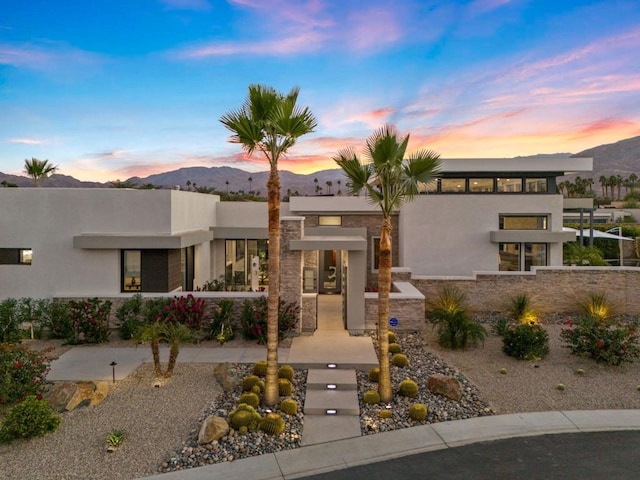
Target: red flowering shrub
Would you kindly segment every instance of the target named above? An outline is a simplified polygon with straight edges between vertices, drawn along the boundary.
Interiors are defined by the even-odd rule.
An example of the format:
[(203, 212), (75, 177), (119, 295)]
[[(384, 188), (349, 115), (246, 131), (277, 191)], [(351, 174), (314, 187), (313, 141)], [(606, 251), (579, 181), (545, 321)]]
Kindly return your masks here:
[(109, 316), (112, 304), (109, 300), (100, 301), (97, 297), (85, 300), (77, 301), (69, 301), (69, 312), (73, 328), (73, 337), (66, 339), (68, 343), (76, 344), (83, 341), (87, 343), (102, 343), (107, 342), (110, 333), (109, 328)]
[(34, 395), (41, 400), (45, 387), (46, 375), (49, 370), (49, 366), (44, 357), (37, 353), (19, 345), (10, 345), (3, 342), (0, 346), (0, 404), (12, 404), (21, 401), (29, 395)]
[(165, 321), (182, 324), (188, 327), (192, 330), (200, 330), (205, 310), (206, 303), (204, 299), (197, 299), (191, 293), (186, 296), (175, 297), (169, 305), (164, 308)]
[(619, 365), (624, 362), (632, 362), (640, 356), (640, 347), (638, 335), (635, 326), (617, 322), (604, 322), (586, 314), (574, 323), (570, 321), (563, 322), (569, 327), (561, 331), (560, 336), (570, 349), (573, 354), (589, 357), (599, 362), (609, 365)]
[[(263, 345), (267, 340), (267, 319), (268, 305), (266, 297), (260, 297), (251, 301), (247, 300), (244, 304), (241, 320), (243, 337), (247, 339), (254, 339)], [(296, 327), (298, 321), (300, 309), (298, 305), (294, 302), (290, 303), (280, 299), (278, 325), (279, 339), (283, 339), (286, 333)]]

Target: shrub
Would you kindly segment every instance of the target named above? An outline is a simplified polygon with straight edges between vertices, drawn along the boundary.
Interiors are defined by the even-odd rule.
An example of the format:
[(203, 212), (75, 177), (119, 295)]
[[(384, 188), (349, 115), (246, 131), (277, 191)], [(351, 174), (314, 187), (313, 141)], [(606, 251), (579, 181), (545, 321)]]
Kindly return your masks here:
[(509, 316), (513, 321), (520, 323), (537, 323), (537, 313), (532, 306), (529, 296), (525, 293), (520, 294), (516, 295), (508, 300), (506, 308)]
[(423, 421), (427, 418), (428, 408), (425, 404), (418, 403), (410, 406), (408, 412), (410, 418), (415, 421)]
[(573, 354), (587, 357), (608, 365), (619, 365), (624, 362), (632, 362), (640, 356), (640, 347), (638, 335), (634, 326), (614, 322), (606, 324), (601, 322), (590, 316), (585, 315), (579, 318), (574, 325), (570, 320), (564, 323), (569, 327), (563, 329), (559, 335)]
[(392, 365), (400, 368), (404, 368), (408, 366), (409, 362), (407, 356), (403, 354), (399, 353), (396, 354), (392, 356), (391, 363)]
[[(265, 344), (267, 339), (267, 297), (258, 297), (257, 299), (245, 301), (241, 318), (242, 330), (243, 337), (246, 339), (257, 340), (260, 344)], [(300, 309), (298, 305), (294, 302), (290, 303), (280, 299), (278, 325), (279, 339), (284, 338), (289, 331), (296, 327), (298, 320)]]
[(363, 402), (369, 404), (379, 404), (381, 400), (379, 392), (378, 392), (374, 390), (367, 390), (363, 395)]
[(44, 358), (38, 353), (18, 345), (0, 344), (0, 404), (9, 404), (21, 401), (27, 396), (32, 395), (40, 398), (45, 389), (46, 377), (49, 367)]
[(69, 303), (62, 301), (54, 301), (49, 306), (48, 327), (49, 327), (52, 338), (63, 339), (67, 340), (75, 338), (73, 321), (70, 314)]
[(197, 299), (191, 293), (186, 296), (174, 297), (169, 304), (164, 308), (167, 321), (184, 325), (194, 331), (200, 330), (202, 325), (202, 320), (204, 316), (205, 308), (206, 303), (204, 299)]
[(125, 300), (117, 310), (115, 315), (118, 319), (120, 323), (119, 330), (120, 337), (125, 340), (129, 340), (133, 338), (137, 329), (144, 325), (144, 322), (142, 314), (143, 310), (143, 300), (141, 294), (135, 294), (132, 298)]
[(12, 298), (8, 298), (1, 302), (0, 303), (0, 343), (15, 343), (19, 341), (21, 336), (20, 331), (20, 325), (17, 313), (17, 300)]
[(399, 384), (398, 391), (399, 395), (406, 397), (411, 398), (415, 397), (418, 393), (418, 386), (415, 381), (409, 379), (405, 379)]
[(462, 349), (466, 348), (470, 345), (476, 345), (486, 338), (486, 329), (480, 324), (472, 320), (464, 307), (464, 301), (465, 297), (464, 293), (454, 287), (445, 286), (435, 301), (431, 302), (432, 308), (429, 314), (429, 319), (434, 325), (438, 327), (438, 341), (443, 347), (453, 349)]
[(110, 334), (109, 327), (109, 316), (112, 304), (109, 300), (101, 300), (97, 298), (92, 298), (85, 300), (68, 302), (70, 315), (73, 326), (73, 336), (66, 339), (68, 343), (76, 344), (82, 341), (89, 343), (102, 343), (107, 342)]
[(605, 293), (591, 293), (587, 299), (579, 303), (578, 305), (582, 313), (586, 316), (592, 319), (597, 323), (606, 323), (611, 321), (615, 314), (615, 307), (609, 302)]
[(168, 308), (171, 303), (171, 300), (167, 298), (156, 298), (154, 299), (148, 299), (144, 302), (143, 311), (143, 320), (144, 324), (150, 324), (154, 322), (165, 321), (167, 320), (167, 312)]
[(219, 302), (214, 309), (209, 335), (209, 339), (215, 339), (222, 344), (233, 339), (235, 335), (233, 329), (232, 323), (233, 311), (233, 301), (226, 299)]
[(0, 443), (9, 443), (16, 439), (25, 439), (42, 436), (57, 429), (60, 423), (60, 419), (56, 413), (45, 400), (40, 400), (33, 395), (29, 395), (20, 403), (11, 408), (0, 430)]
[(519, 359), (530, 360), (538, 358), (543, 358), (549, 351), (549, 338), (545, 329), (539, 324), (520, 323), (511, 325), (508, 327), (503, 337), (503, 351), (508, 355)]
[(503, 336), (507, 330), (511, 322), (508, 318), (504, 317), (498, 317), (493, 323), (491, 328), (493, 333), (499, 336)]
[[(16, 303), (14, 312), (18, 328), (23, 328), (23, 324), (28, 324), (30, 328), (30, 338), (41, 338), (43, 329), (48, 325), (49, 311), (49, 307), (52, 301), (45, 299), (36, 299), (29, 297), (22, 297)], [(0, 319), (2, 317), (2, 313), (0, 313)], [(21, 336), (25, 332), (20, 332)], [(0, 320), (0, 325), (2, 324), (2, 320)], [(2, 309), (0, 306), (0, 312)]]

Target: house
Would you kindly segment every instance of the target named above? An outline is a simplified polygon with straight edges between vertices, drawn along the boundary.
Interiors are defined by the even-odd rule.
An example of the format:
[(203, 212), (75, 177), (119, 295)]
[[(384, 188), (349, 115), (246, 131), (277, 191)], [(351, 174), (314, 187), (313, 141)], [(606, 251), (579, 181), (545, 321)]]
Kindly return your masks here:
[[(0, 299), (11, 297), (127, 296), (133, 293), (164, 293), (194, 290), (222, 277), (233, 288), (259, 290), (269, 287), (266, 266), (267, 244), (267, 204), (254, 202), (221, 202), (217, 196), (177, 190), (9, 188), (0, 191)], [(593, 159), (549, 157), (541, 159), (444, 159), (441, 179), (425, 186), (422, 194), (402, 207), (393, 218), (393, 261), (401, 297), (423, 306), (425, 296), (411, 284), (412, 280), (427, 277), (464, 277), (479, 272), (521, 272), (547, 266), (562, 266), (562, 242), (575, 240), (575, 233), (563, 231), (563, 197), (556, 191), (556, 177), (571, 173), (590, 172)], [(302, 329), (314, 330), (315, 296), (325, 293), (341, 293), (345, 299), (345, 326), (351, 330), (363, 331), (368, 316), (365, 290), (375, 288), (381, 215), (366, 197), (324, 196), (320, 197), (294, 197), (282, 205), (282, 296), (303, 304)]]

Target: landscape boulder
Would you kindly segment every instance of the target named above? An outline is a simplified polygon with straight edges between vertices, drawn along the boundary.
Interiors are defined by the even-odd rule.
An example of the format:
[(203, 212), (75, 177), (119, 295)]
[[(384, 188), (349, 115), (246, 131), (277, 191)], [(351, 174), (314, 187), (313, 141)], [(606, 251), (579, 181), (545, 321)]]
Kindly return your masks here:
[(232, 392), (237, 387), (238, 381), (231, 371), (230, 366), (228, 362), (217, 364), (214, 368), (214, 377), (221, 386), (225, 392)]
[(108, 393), (108, 383), (103, 381), (98, 381), (94, 382), (88, 381), (80, 381), (75, 383), (67, 382), (58, 385), (51, 390), (46, 396), (48, 402), (56, 411), (71, 411), (78, 407), (96, 405), (102, 402)]
[(462, 388), (459, 381), (455, 378), (440, 374), (435, 374), (428, 377), (427, 386), (431, 393), (439, 395), (458, 401), (462, 398)]
[(200, 430), (198, 437), (198, 443), (202, 445), (211, 443), (216, 440), (218, 440), (226, 435), (229, 431), (229, 426), (226, 420), (223, 418), (211, 415), (206, 418), (202, 424)]

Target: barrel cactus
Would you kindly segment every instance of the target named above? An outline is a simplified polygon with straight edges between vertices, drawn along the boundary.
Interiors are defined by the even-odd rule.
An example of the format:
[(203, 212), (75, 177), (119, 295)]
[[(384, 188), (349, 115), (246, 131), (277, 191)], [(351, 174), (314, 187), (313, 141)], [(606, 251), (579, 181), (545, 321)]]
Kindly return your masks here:
[(285, 428), (285, 423), (283, 419), (280, 414), (276, 413), (268, 413), (265, 417), (260, 420), (259, 425), (259, 429), (264, 432), (271, 435), (278, 435), (284, 432)]
[(392, 331), (388, 331), (388, 340), (390, 344), (392, 343), (396, 343), (397, 339), (396, 334)]
[(407, 356), (401, 353), (397, 353), (392, 357), (391, 361), (392, 365), (402, 368), (407, 367), (409, 363)]
[(379, 380), (379, 375), (380, 371), (379, 367), (376, 367), (371, 369), (368, 373), (368, 375), (369, 381), (377, 383)]
[(247, 375), (242, 381), (242, 390), (246, 392), (247, 391), (252, 391), (253, 387), (261, 381), (259, 377), (255, 375)]
[(259, 361), (254, 364), (253, 369), (253, 374), (257, 376), (264, 377), (266, 376), (267, 365), (267, 361)]
[(417, 403), (409, 407), (408, 413), (411, 419), (415, 421), (420, 421), (420, 422), (425, 420), (428, 412), (428, 408), (425, 404)]
[(293, 399), (291, 398), (287, 398), (282, 401), (280, 405), (280, 410), (284, 413), (288, 415), (293, 415), (297, 414), (298, 410), (298, 406), (297, 402)]
[(373, 390), (367, 390), (363, 395), (363, 401), (368, 404), (379, 404), (381, 400), (380, 395), (377, 391)]
[(278, 377), (280, 378), (284, 378), (289, 380), (292, 381), (294, 377), (294, 369), (289, 365), (282, 365), (278, 370)]
[(391, 410), (387, 409), (383, 409), (378, 413), (378, 417), (382, 419), (389, 419), (393, 417), (393, 414)]
[(399, 385), (398, 391), (399, 395), (406, 397), (411, 398), (415, 397), (418, 393), (418, 386), (414, 380), (408, 379), (404, 379)]
[(279, 395), (282, 396), (291, 396), (293, 391), (293, 387), (291, 381), (285, 378), (280, 378), (279, 381)]
[(402, 350), (401, 346), (397, 343), (394, 342), (389, 344), (389, 352), (392, 354), (397, 354), (402, 352)]
[(245, 427), (250, 431), (256, 430), (262, 417), (252, 406), (245, 404), (241, 404), (229, 414), (228, 421), (229, 425), (234, 429), (239, 430), (243, 427)]
[(255, 408), (259, 406), (260, 402), (260, 398), (259, 397), (256, 393), (250, 392), (244, 392), (240, 397), (238, 401), (238, 403), (242, 404), (243, 403), (251, 406)]

